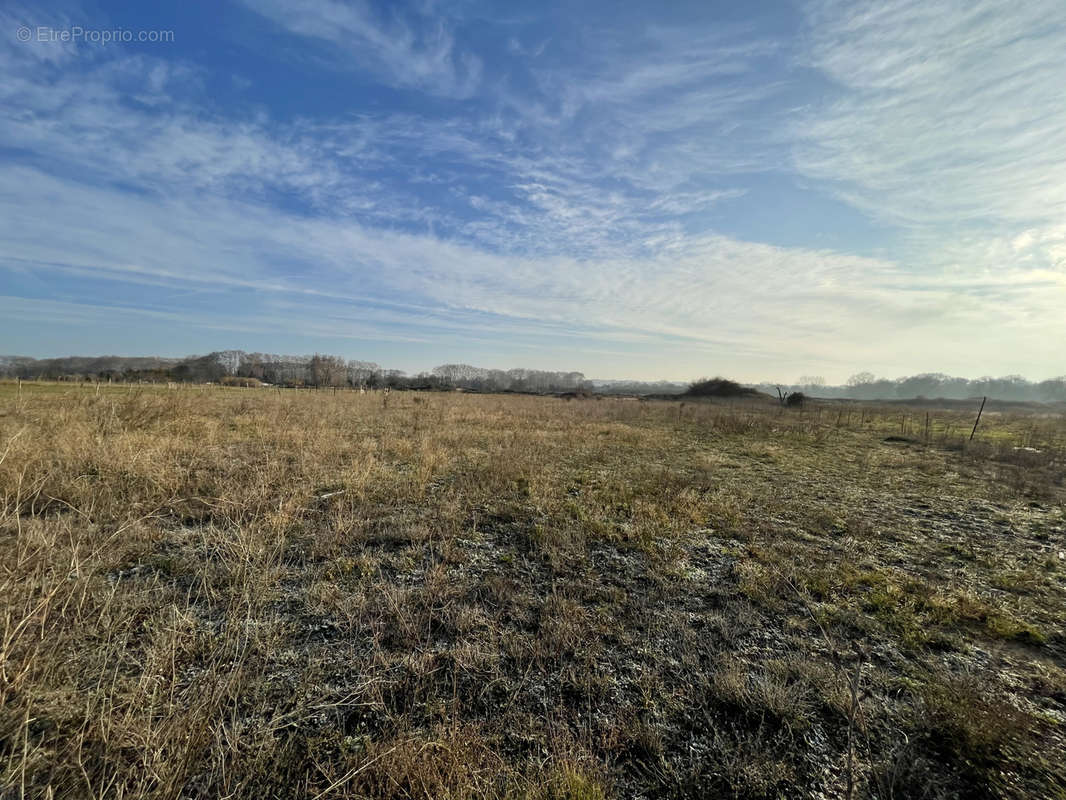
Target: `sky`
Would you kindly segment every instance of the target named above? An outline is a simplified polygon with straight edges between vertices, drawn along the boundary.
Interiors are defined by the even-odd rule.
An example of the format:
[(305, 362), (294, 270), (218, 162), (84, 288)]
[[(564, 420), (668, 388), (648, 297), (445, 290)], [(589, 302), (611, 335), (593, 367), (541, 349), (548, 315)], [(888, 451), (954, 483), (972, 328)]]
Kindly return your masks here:
[(751, 382), (819, 375), (839, 383), (853, 373), (1058, 376), (1066, 371), (1066, 4), (1061, 1), (926, 0), (650, 3), (346, 2), (339, 0), (239, 0), (12, 4), (0, 1), (0, 353), (36, 356), (117, 354), (178, 356), (227, 349), (296, 354), (326, 352), (416, 372), (447, 362), (580, 371), (591, 377), (683, 380), (713, 373)]

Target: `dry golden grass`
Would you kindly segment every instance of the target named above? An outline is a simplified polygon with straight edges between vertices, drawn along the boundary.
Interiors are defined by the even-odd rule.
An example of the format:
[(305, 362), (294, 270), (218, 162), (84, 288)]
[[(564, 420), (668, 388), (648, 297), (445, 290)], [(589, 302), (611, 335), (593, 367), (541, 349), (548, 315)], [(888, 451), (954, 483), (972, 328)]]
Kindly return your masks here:
[(953, 796), (1065, 797), (1066, 522), (1063, 517), (1066, 423), (1057, 416), (987, 414), (973, 444), (962, 412), (848, 405), (822, 404), (795, 411), (756, 401), (732, 404), (411, 393), (369, 394), (212, 387), (0, 386), (0, 797), (311, 797), (528, 798), (844, 796)]

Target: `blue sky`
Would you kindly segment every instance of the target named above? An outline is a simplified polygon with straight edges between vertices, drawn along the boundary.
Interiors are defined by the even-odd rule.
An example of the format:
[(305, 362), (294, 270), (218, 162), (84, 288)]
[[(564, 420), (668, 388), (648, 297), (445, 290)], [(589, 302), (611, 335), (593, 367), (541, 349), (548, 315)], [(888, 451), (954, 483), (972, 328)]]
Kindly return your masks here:
[[(969, 376), (1015, 373), (1038, 379), (1066, 373), (1066, 5), (1059, 0), (734, 3), (355, 3), (336, 0), (248, 0), (196, 3), (38, 3), (0, 6), (0, 352), (39, 356), (100, 353), (180, 355), (229, 348), (287, 353), (329, 352), (415, 371), (448, 362), (585, 371), (588, 376), (683, 379), (713, 372), (751, 381), (817, 374), (837, 382), (862, 369), (889, 376), (934, 370)], [(88, 41), (118, 30), (133, 41)], [(137, 41), (158, 30), (167, 41)]]

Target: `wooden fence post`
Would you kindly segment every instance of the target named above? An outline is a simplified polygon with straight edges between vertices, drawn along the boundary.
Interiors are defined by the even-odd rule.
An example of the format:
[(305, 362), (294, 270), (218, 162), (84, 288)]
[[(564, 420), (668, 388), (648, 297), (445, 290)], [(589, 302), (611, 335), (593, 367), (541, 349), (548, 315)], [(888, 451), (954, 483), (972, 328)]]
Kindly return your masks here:
[(987, 398), (986, 396), (982, 398), (982, 403), (973, 427), (969, 441), (973, 439), (979, 423)]

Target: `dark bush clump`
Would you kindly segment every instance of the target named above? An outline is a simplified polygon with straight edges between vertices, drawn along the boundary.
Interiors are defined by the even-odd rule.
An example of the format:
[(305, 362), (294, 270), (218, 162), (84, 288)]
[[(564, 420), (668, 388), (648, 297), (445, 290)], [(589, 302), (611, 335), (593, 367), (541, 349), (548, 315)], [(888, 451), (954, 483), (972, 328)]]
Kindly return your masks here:
[(757, 394), (756, 390), (745, 387), (736, 382), (720, 377), (701, 379), (693, 382), (685, 392), (687, 396), (704, 397), (738, 397), (751, 396)]

